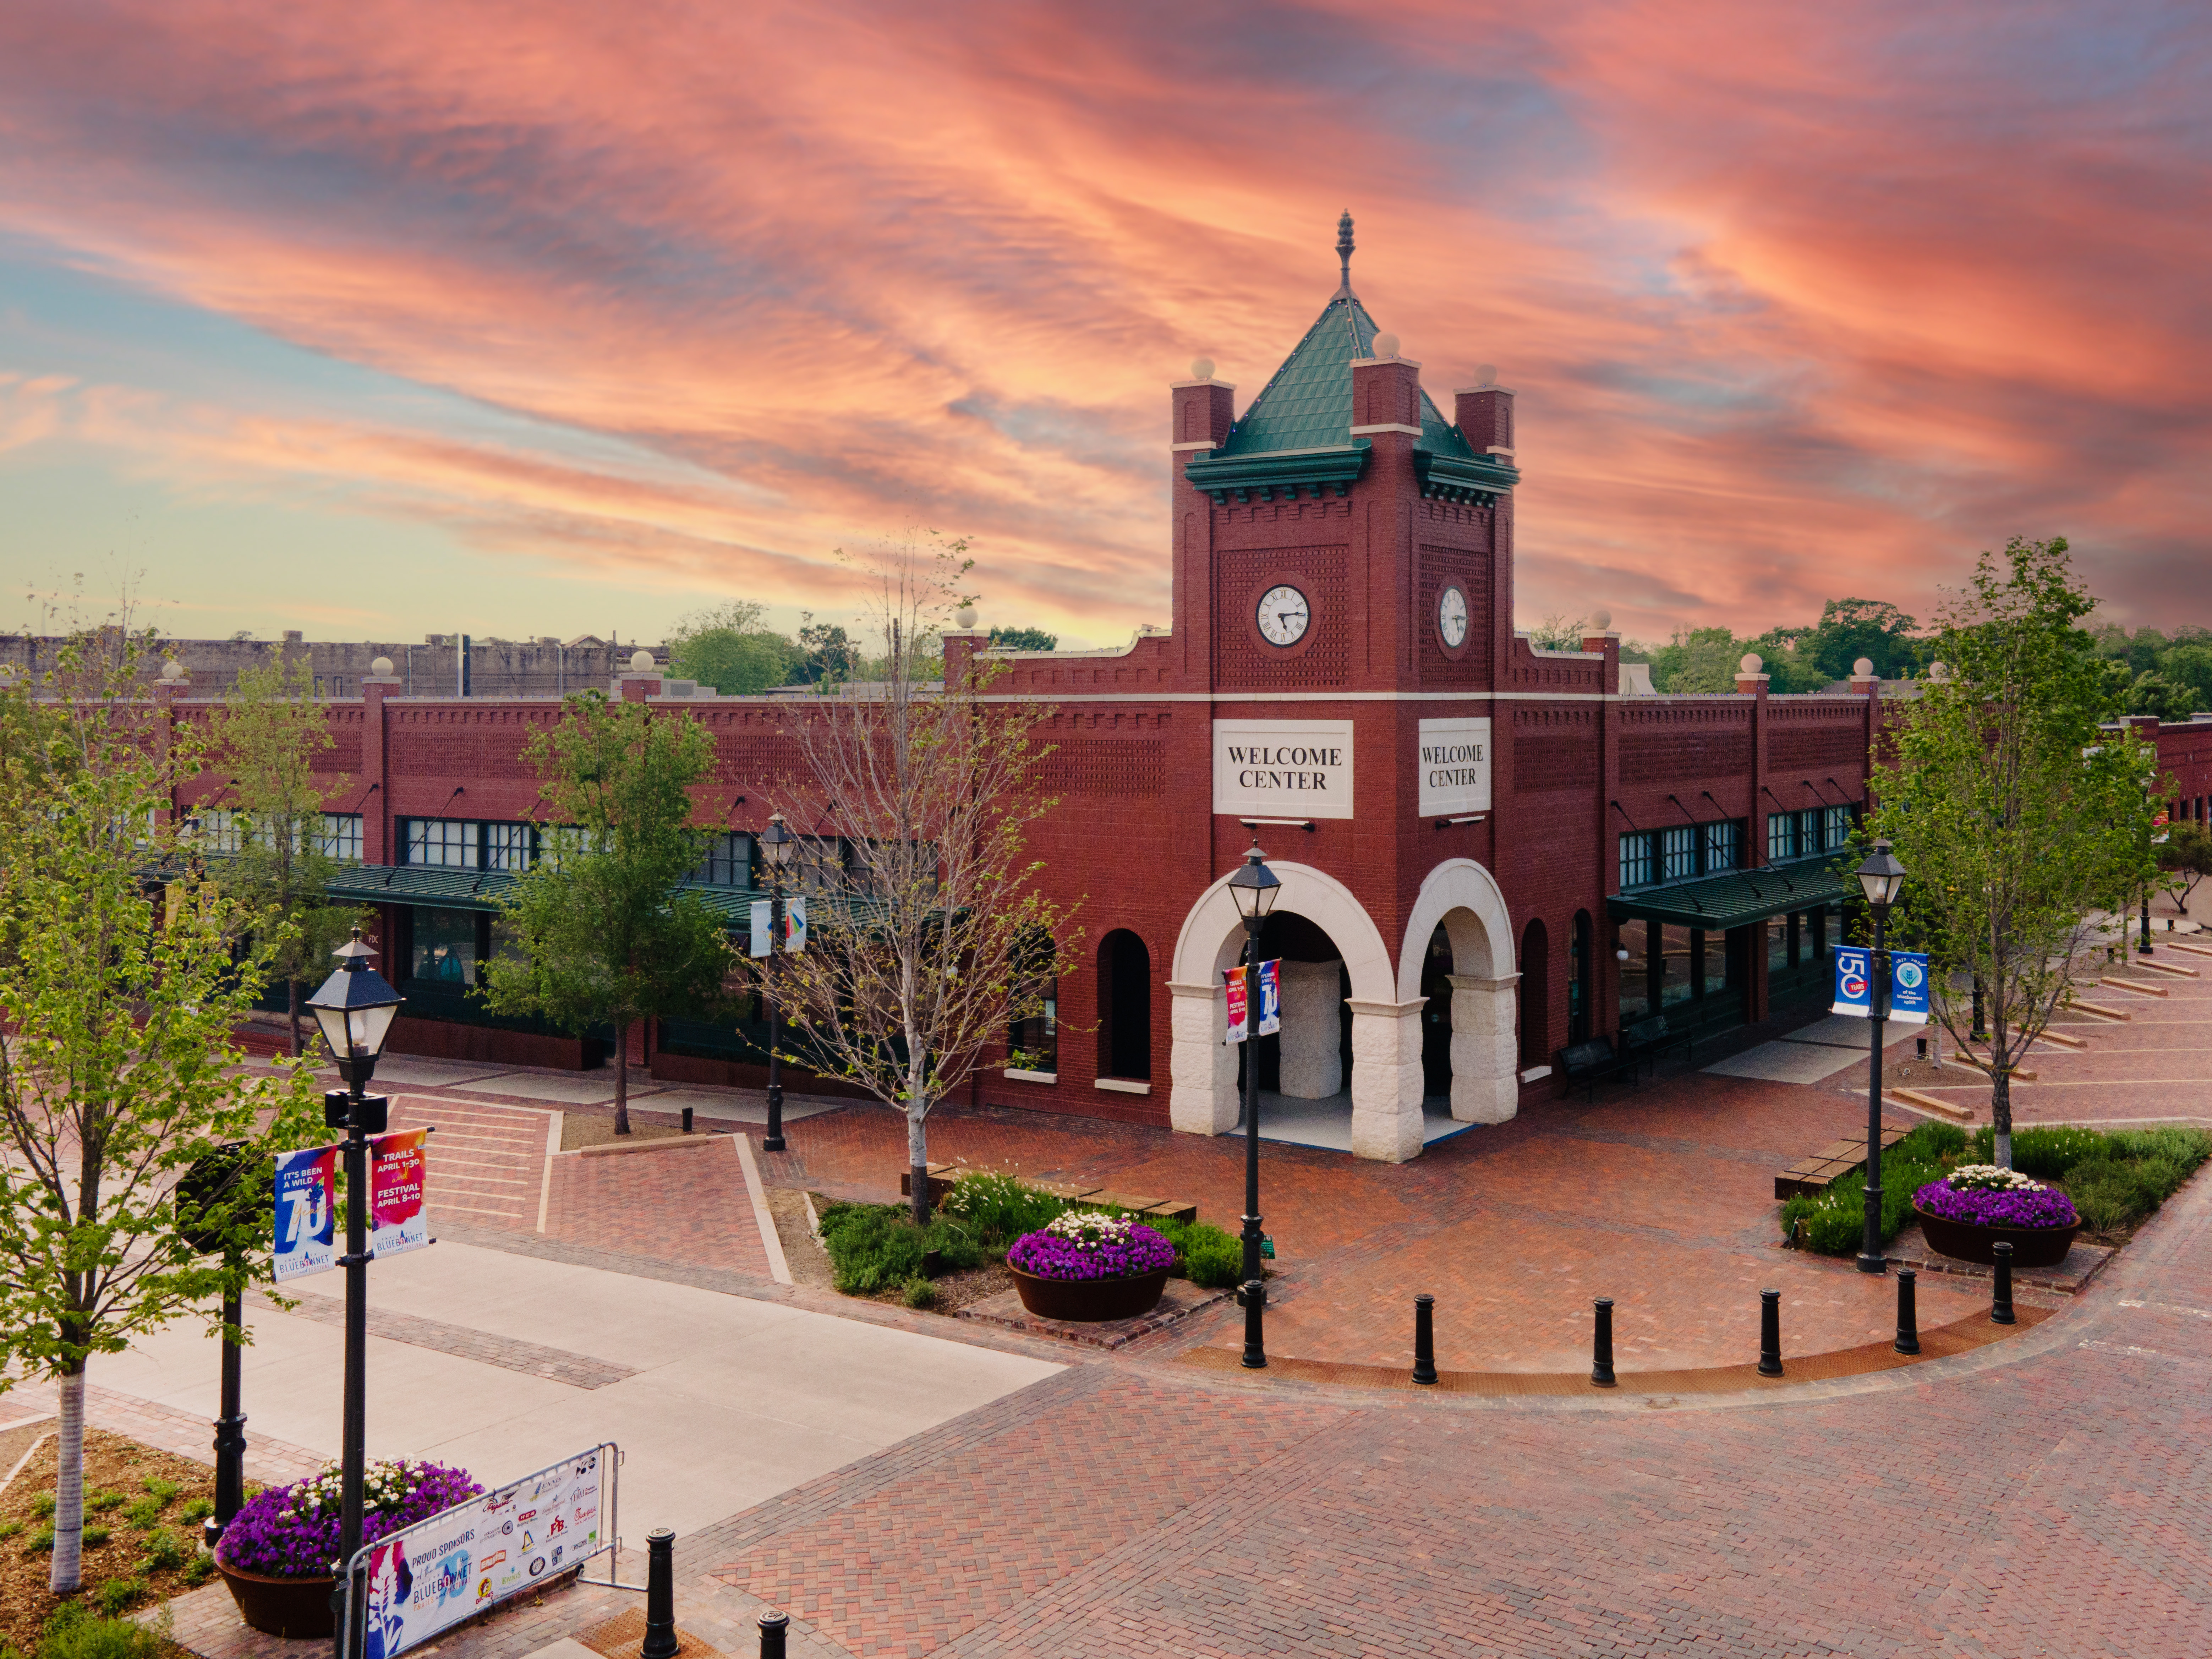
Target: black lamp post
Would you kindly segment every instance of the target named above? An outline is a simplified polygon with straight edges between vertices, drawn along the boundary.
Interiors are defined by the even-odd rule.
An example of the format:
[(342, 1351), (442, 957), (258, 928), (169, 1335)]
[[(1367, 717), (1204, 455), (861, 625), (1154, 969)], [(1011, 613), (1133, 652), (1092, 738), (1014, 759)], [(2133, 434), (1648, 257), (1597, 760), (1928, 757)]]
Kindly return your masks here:
[(769, 1046), (767, 1088), (768, 1127), (763, 1144), (763, 1152), (782, 1152), (787, 1147), (782, 1131), (783, 1094), (781, 1074), (780, 1042), (780, 999), (775, 988), (774, 972), (775, 960), (782, 952), (784, 931), (784, 874), (795, 852), (799, 838), (790, 831), (781, 814), (775, 814), (758, 839), (770, 884), (771, 922), (769, 948)]
[(220, 1416), (214, 1421), (216, 1462), (214, 1512), (203, 1524), (203, 1540), (211, 1550), (243, 1504), (242, 1457), (247, 1443), (242, 1431), (246, 1419), (240, 1408), (240, 1347), (228, 1333), (241, 1328), (245, 1267), (230, 1241), (228, 1226), (246, 1202), (240, 1185), (248, 1178), (242, 1158), (246, 1143), (228, 1141), (193, 1162), (179, 1182), (177, 1193), (181, 1236), (196, 1253), (223, 1255), (222, 1320), (226, 1328), (220, 1364)]
[(1906, 872), (1892, 854), (1889, 842), (1877, 840), (1871, 853), (1856, 872), (1871, 911), (1873, 924), (1869, 994), (1870, 1053), (1864, 1234), (1856, 1264), (1861, 1272), (1879, 1274), (1887, 1272), (1881, 1233), (1881, 1148), (1883, 1035), (1888, 1005), (1888, 958), (1884, 935), (1888, 911), (1900, 894)]
[(325, 1125), (347, 1131), (343, 1146), (346, 1187), (346, 1253), (337, 1259), (346, 1273), (346, 1291), (340, 1554), (332, 1595), (337, 1654), (358, 1656), (364, 1650), (347, 1627), (359, 1620), (361, 1598), (348, 1598), (348, 1567), (362, 1543), (364, 1476), (366, 1307), (368, 1212), (368, 1138), (385, 1132), (388, 1118), (388, 1099), (364, 1094), (402, 999), (368, 963), (374, 954), (356, 927), (349, 942), (334, 952), (341, 965), (307, 1002), (348, 1087), (325, 1094)]
[(1260, 933), (1265, 919), (1279, 892), (1280, 884), (1256, 843), (1246, 854), (1246, 862), (1230, 877), (1227, 884), (1246, 929), (1243, 1115), (1246, 1133), (1247, 1170), (1245, 1214), (1243, 1218), (1243, 1287), (1245, 1311), (1245, 1338), (1241, 1363), (1244, 1368), (1265, 1368), (1263, 1321), (1265, 1297), (1261, 1264), (1262, 1234), (1259, 1203), (1258, 1119), (1259, 1097), (1257, 1055), (1261, 1001)]

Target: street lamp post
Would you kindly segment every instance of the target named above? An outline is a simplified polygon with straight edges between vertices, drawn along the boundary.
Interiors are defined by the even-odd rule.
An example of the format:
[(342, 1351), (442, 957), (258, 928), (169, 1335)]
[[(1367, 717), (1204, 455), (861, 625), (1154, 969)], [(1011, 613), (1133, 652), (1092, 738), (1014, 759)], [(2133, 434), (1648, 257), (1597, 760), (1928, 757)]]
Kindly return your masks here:
[(1893, 857), (1888, 841), (1876, 841), (1870, 854), (1856, 872), (1869, 907), (1873, 921), (1869, 996), (1870, 1052), (1864, 1233), (1856, 1264), (1861, 1272), (1879, 1274), (1887, 1272), (1881, 1231), (1881, 1148), (1883, 1035), (1888, 1005), (1888, 959), (1885, 939), (1887, 915), (1900, 893), (1905, 876), (1904, 866)]
[(1263, 1335), (1265, 1296), (1261, 1262), (1262, 1236), (1259, 1202), (1257, 1042), (1261, 1000), (1260, 935), (1263, 922), (1279, 891), (1280, 881), (1268, 867), (1256, 842), (1248, 852), (1245, 863), (1231, 876), (1227, 884), (1246, 929), (1243, 1113), (1246, 1133), (1246, 1195), (1243, 1236), (1243, 1290), (1245, 1310), (1245, 1340), (1240, 1364), (1249, 1370), (1266, 1367)]
[(368, 962), (375, 951), (365, 945), (356, 927), (349, 941), (333, 953), (341, 964), (308, 1002), (347, 1088), (325, 1094), (325, 1125), (345, 1130), (346, 1253), (337, 1260), (346, 1274), (345, 1346), (343, 1422), (341, 1536), (337, 1581), (332, 1592), (336, 1651), (341, 1657), (362, 1652), (353, 1629), (362, 1610), (360, 1598), (348, 1596), (349, 1563), (362, 1545), (364, 1471), (366, 1303), (368, 1247), (368, 1138), (384, 1132), (388, 1120), (388, 1099), (364, 1094), (402, 999)]
[[(179, 1182), (177, 1194), (179, 1210), (191, 1217), (180, 1232), (193, 1251), (223, 1255), (222, 1321), (224, 1325), (219, 1378), (220, 1415), (214, 1420), (216, 1462), (214, 1510), (203, 1524), (203, 1540), (211, 1550), (243, 1504), (242, 1457), (247, 1444), (243, 1431), (246, 1419), (240, 1408), (240, 1352), (231, 1333), (242, 1328), (245, 1265), (228, 1237), (228, 1227), (240, 1202), (244, 1142), (228, 1142), (193, 1162)], [(225, 1225), (215, 1223), (215, 1214), (223, 1214)]]
[(769, 951), (769, 1045), (767, 1092), (768, 1125), (763, 1145), (763, 1152), (781, 1152), (787, 1148), (782, 1129), (783, 1096), (780, 1056), (781, 1025), (780, 997), (775, 990), (774, 970), (784, 945), (784, 875), (799, 842), (781, 814), (774, 814), (758, 840), (769, 878), (771, 913)]

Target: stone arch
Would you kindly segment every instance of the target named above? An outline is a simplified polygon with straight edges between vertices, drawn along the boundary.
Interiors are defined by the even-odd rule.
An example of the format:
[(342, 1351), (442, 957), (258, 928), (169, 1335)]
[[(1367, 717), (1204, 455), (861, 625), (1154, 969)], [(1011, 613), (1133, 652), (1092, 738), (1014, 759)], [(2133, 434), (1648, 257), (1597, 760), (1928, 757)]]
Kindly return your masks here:
[(1516, 1115), (1519, 1089), (1515, 1048), (1516, 961), (1510, 912), (1494, 877), (1482, 865), (1464, 858), (1447, 860), (1428, 872), (1411, 912), (1398, 966), (1398, 1000), (1419, 1012), (1424, 957), (1435, 929), (1442, 926), (1453, 949), (1450, 1109), (1455, 1120), (1496, 1124)]
[[(1421, 1076), (1418, 999), (1409, 1017), (1398, 995), (1391, 953), (1365, 908), (1343, 883), (1316, 867), (1286, 860), (1269, 862), (1283, 887), (1273, 908), (1302, 916), (1324, 931), (1339, 949), (1350, 986), (1352, 1018), (1352, 1147), (1357, 1155), (1399, 1162), (1419, 1153), (1422, 1139)], [(1185, 917), (1176, 946), (1169, 988), (1174, 998), (1170, 1108), (1172, 1127), (1189, 1132), (1218, 1135), (1234, 1127), (1238, 1116), (1236, 1050), (1224, 1042), (1227, 1011), (1222, 975), (1241, 955), (1244, 927), (1223, 876), (1203, 893)]]

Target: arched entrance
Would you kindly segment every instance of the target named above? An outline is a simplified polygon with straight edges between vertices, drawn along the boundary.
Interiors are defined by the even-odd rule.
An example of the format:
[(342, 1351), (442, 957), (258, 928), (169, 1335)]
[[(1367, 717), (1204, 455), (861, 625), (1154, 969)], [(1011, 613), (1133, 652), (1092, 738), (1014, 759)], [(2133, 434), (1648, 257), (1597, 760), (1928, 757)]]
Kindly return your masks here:
[[(1343, 1013), (1350, 1013), (1350, 1146), (1357, 1156), (1399, 1162), (1419, 1154), (1425, 1132), (1417, 975), (1414, 994), (1401, 998), (1389, 950), (1363, 906), (1342, 883), (1310, 866), (1270, 860), (1282, 886), (1270, 918), (1286, 918), (1278, 939), (1297, 935), (1300, 957), (1320, 956), (1316, 935), (1335, 953), (1330, 961), (1304, 960), (1284, 952), (1284, 1036), (1273, 1061), (1281, 1093), (1295, 1100), (1317, 1098), (1324, 1084), (1332, 1097), (1341, 1088)], [(1239, 1045), (1227, 1044), (1224, 970), (1242, 961), (1245, 931), (1222, 878), (1206, 890), (1187, 916), (1178, 938), (1169, 988), (1174, 996), (1170, 1109), (1173, 1127), (1217, 1135), (1235, 1127), (1239, 1117)], [(1264, 1085), (1270, 1058), (1263, 1052), (1256, 1057)]]
[[(1497, 1123), (1510, 1119), (1517, 1110), (1518, 1088), (1514, 1048), (1516, 972), (1511, 927), (1503, 895), (1488, 871), (1473, 860), (1454, 859), (1439, 865), (1426, 876), (1411, 913), (1399, 964), (1398, 990), (1416, 1023), (1415, 1042), (1428, 1062), (1424, 1070), (1448, 1084), (1450, 1114), (1461, 1122)], [(1424, 1016), (1444, 1012), (1436, 1005), (1442, 988), (1449, 991), (1449, 1036), (1443, 1042), (1444, 1066), (1436, 1066), (1438, 1023)]]

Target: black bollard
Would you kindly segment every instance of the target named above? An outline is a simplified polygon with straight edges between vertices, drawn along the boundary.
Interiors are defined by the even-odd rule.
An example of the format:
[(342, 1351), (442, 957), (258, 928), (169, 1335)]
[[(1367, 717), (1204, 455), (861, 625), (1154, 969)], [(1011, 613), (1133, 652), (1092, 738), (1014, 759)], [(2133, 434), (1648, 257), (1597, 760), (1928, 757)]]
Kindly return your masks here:
[(1434, 1297), (1424, 1294), (1415, 1297), (1414, 1363), (1411, 1379), (1417, 1385), (1434, 1385), (1438, 1380), (1434, 1358), (1433, 1328)]
[(687, 1106), (682, 1109), (682, 1133), (688, 1135), (694, 1132), (694, 1108)]
[(1761, 1294), (1760, 1356), (1756, 1370), (1762, 1376), (1778, 1376), (1784, 1374), (1781, 1356), (1779, 1326), (1779, 1303), (1781, 1292), (1778, 1290), (1762, 1290)]
[(780, 1611), (760, 1615), (758, 1621), (759, 1638), (758, 1659), (785, 1659), (787, 1634), (789, 1623), (788, 1615)]
[(672, 1547), (675, 1535), (672, 1529), (659, 1527), (647, 1533), (648, 1561), (645, 1632), (640, 1659), (674, 1659), (679, 1650), (673, 1606)]
[(2013, 1304), (2011, 1274), (2013, 1246), (2008, 1242), (2000, 1242), (1993, 1246), (1995, 1281), (1991, 1316), (1992, 1322), (2009, 1326), (2016, 1322)]
[(1901, 1269), (1897, 1279), (1897, 1331), (1893, 1348), (1899, 1354), (1918, 1354), (1921, 1351), (1917, 1331), (1917, 1275), (1912, 1269)]
[(1595, 1300), (1595, 1325), (1593, 1364), (1590, 1380), (1594, 1386), (1610, 1387), (1616, 1385), (1613, 1356), (1613, 1338), (1612, 1320), (1613, 1303), (1610, 1297), (1599, 1297)]

